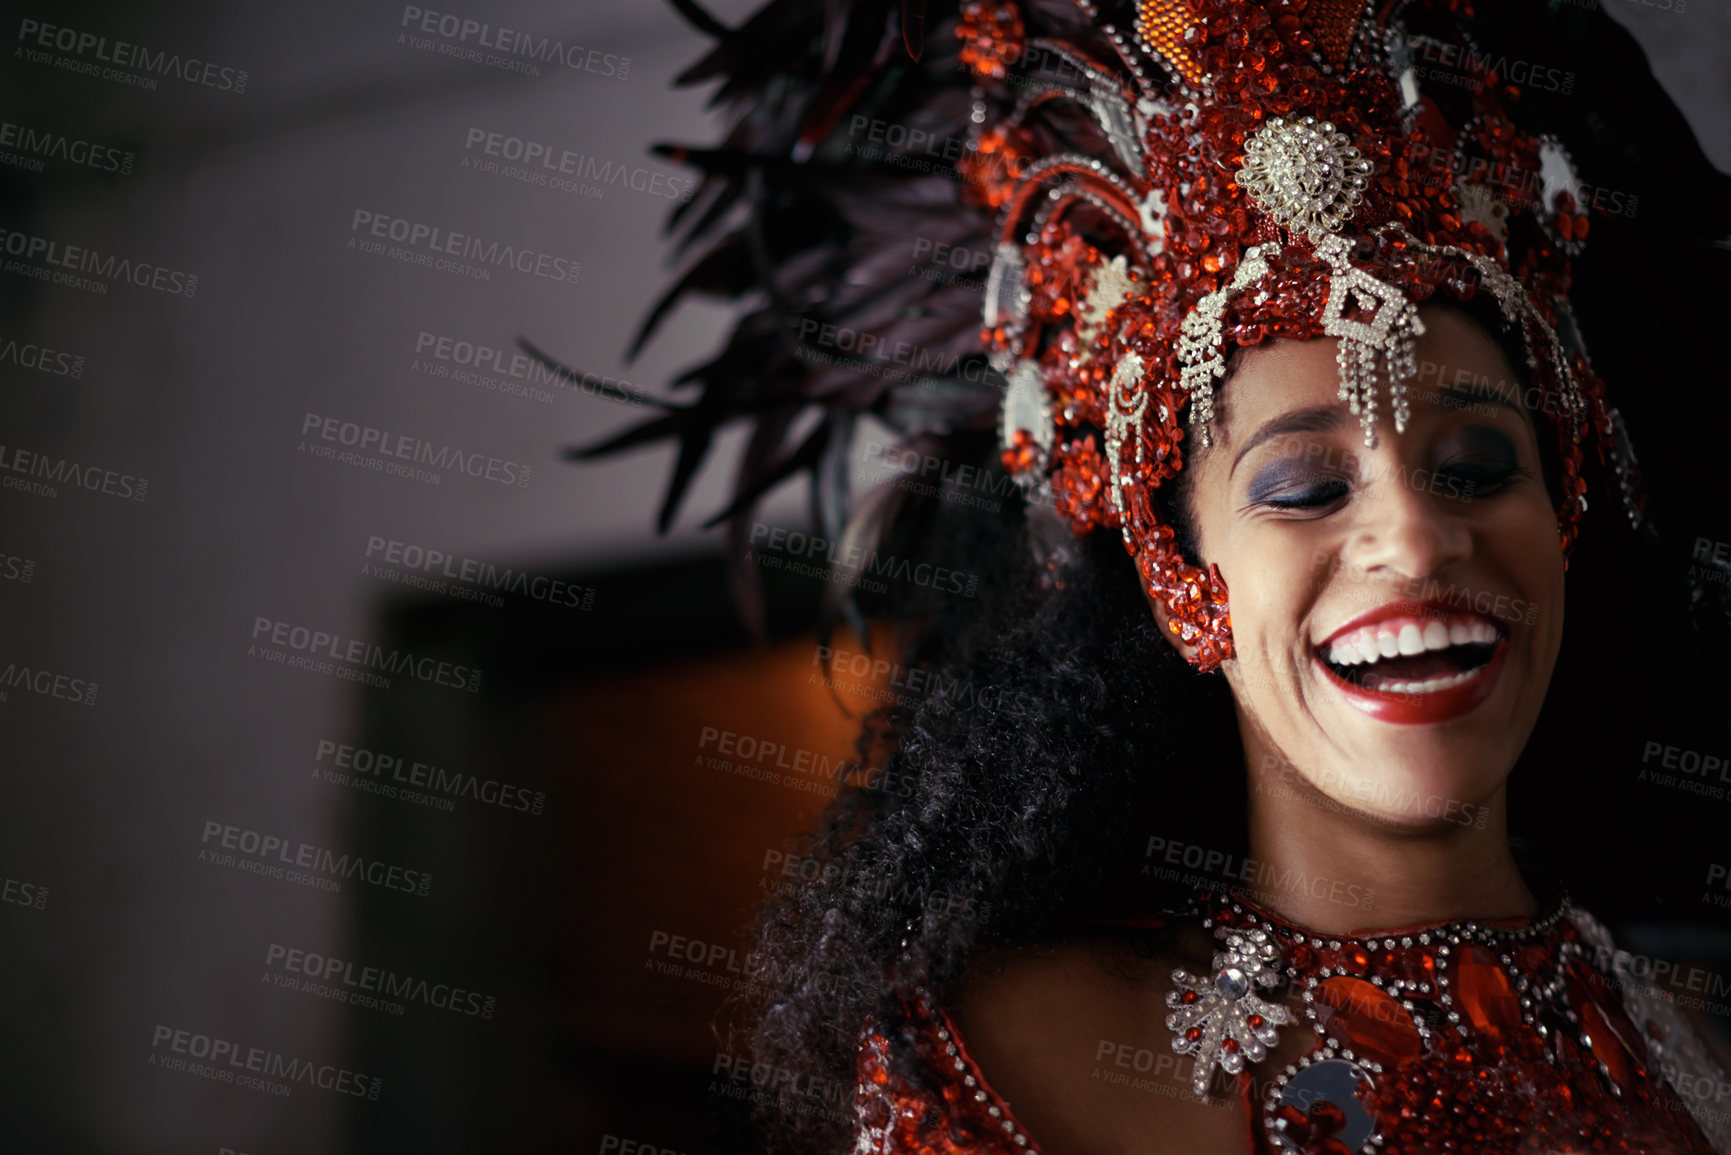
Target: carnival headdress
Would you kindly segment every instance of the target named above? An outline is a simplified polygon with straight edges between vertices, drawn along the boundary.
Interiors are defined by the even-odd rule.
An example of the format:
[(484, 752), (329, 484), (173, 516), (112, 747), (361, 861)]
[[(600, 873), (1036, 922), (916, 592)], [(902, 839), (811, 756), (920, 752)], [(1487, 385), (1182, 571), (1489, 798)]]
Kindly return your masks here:
[[(1514, 122), (1515, 91), (1488, 65), (1461, 84), (1425, 91), (1414, 63), (1415, 44), (1472, 44), (1468, 0), (1153, 0), (1109, 6), (1094, 0), (963, 0), (952, 21), (925, 13), (923, 4), (812, 6), (792, 29), (761, 12), (682, 79), (748, 73), (802, 35), (821, 46), (828, 71), (814, 98), (791, 108), (765, 83), (721, 150), (663, 149), (708, 169), (691, 235), (714, 225), (771, 169), (781, 177), (779, 203), (755, 197), (745, 224), (695, 266), (651, 315), (644, 337), (688, 290), (740, 291), (754, 273), (767, 298), (719, 357), (691, 375), (706, 380), (704, 399), (590, 451), (608, 452), (673, 432), (684, 441), (664, 525), (721, 420), (747, 413), (758, 419), (730, 508), (735, 558), (747, 553), (742, 517), (774, 483), (809, 468), (822, 527), (838, 538), (849, 513), (845, 457), (857, 416), (872, 413), (919, 446), (995, 424), (1003, 463), (1044, 517), (1059, 516), (1074, 534), (1117, 529), (1144, 582), (1205, 671), (1233, 655), (1226, 586), (1218, 571), (1185, 557), (1155, 495), (1183, 467), (1187, 436), (1209, 444), (1214, 397), (1230, 346), (1325, 335), (1339, 339), (1340, 393), (1374, 445), (1381, 411), (1405, 428), (1421, 302), (1489, 296), (1526, 353), (1527, 390), (1554, 425), (1561, 468), (1560, 541), (1568, 552), (1587, 504), (1583, 444), (1611, 469), (1632, 522), (1641, 520), (1637, 470), (1617, 410), (1607, 405), (1569, 307), (1570, 263), (1589, 231), (1582, 182), (1563, 143)], [(982, 299), (895, 270), (908, 261), (898, 222), (919, 219), (928, 252), (975, 244), (990, 254)], [(921, 349), (926, 372), (824, 341), (823, 316), (844, 316), (860, 350)], [(782, 445), (800, 411), (815, 405), (823, 416), (801, 444)], [(898, 180), (920, 164), (955, 181)], [(795, 224), (771, 231), (764, 217), (786, 212)], [(917, 68), (929, 19), (935, 51)]]

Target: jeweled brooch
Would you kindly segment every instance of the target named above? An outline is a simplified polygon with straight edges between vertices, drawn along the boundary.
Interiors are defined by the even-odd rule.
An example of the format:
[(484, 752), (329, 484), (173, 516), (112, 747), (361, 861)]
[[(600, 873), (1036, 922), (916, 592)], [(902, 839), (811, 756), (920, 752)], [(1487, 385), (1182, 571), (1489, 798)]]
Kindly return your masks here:
[(1167, 992), (1166, 1003), (1172, 1008), (1165, 1025), (1174, 1032), (1172, 1045), (1175, 1052), (1195, 1057), (1194, 1093), (1204, 1096), (1216, 1065), (1234, 1076), (1243, 1070), (1246, 1061), (1260, 1061), (1278, 1038), (1277, 1028), (1295, 1021), (1286, 1006), (1266, 1001), (1256, 993), (1257, 988), (1272, 988), (1280, 984), (1280, 950), (1270, 936), (1261, 929), (1231, 930), (1221, 927), (1215, 933), (1224, 940), (1225, 949), (1215, 953), (1209, 978), (1198, 978), (1180, 967), (1171, 973), (1179, 989)]

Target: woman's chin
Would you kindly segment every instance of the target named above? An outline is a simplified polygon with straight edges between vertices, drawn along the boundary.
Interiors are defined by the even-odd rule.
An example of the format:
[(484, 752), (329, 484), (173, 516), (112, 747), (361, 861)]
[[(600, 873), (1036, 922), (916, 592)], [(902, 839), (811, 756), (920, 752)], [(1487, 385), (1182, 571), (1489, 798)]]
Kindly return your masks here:
[(1484, 827), (1490, 817), (1485, 800), (1495, 795), (1501, 779), (1486, 769), (1502, 762), (1487, 751), (1482, 757), (1464, 756), (1459, 750), (1392, 751), (1333, 774), (1323, 770), (1310, 783), (1328, 800), (1324, 804), (1380, 825), (1408, 829), (1416, 833), (1466, 827)]

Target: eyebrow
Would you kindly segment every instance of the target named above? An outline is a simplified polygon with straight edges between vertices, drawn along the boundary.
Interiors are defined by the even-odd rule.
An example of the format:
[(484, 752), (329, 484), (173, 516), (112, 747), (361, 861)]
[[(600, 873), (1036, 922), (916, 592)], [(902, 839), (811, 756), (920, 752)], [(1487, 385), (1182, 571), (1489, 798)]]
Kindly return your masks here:
[[(1263, 442), (1287, 434), (1332, 432), (1344, 423), (1343, 411), (1337, 403), (1296, 409), (1270, 420), (1257, 430), (1235, 457), (1228, 475), (1232, 474), (1241, 460)], [(1525, 417), (1525, 409), (1510, 399), (1500, 388), (1485, 382), (1433, 386), (1435, 392), (1469, 400), (1480, 400), (1499, 405)]]
[(1471, 383), (1439, 385), (1434, 387), (1436, 392), (1453, 396), (1465, 400), (1480, 400), (1501, 405), (1523, 416), (1527, 415), (1525, 407), (1512, 400), (1500, 385), (1493, 385), (1486, 381), (1469, 382)]
[(1293, 433), (1316, 433), (1333, 431), (1344, 423), (1344, 409), (1338, 403), (1291, 410), (1265, 423), (1246, 442), (1233, 461), (1228, 477), (1246, 455), (1262, 443), (1276, 437)]

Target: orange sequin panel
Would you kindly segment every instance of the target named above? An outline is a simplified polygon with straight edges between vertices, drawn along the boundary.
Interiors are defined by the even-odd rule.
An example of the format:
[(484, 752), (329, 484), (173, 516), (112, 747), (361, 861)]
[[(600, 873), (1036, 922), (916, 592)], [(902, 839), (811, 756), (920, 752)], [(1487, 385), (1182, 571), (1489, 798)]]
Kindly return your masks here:
[(1184, 0), (1142, 0), (1139, 7), (1136, 24), (1138, 34), (1173, 70), (1192, 86), (1200, 86), (1203, 74), (1200, 65), (1184, 44), (1185, 32), (1193, 18)]
[(1364, 7), (1362, 0), (1311, 0), (1304, 17), (1305, 26), (1311, 31), (1325, 59), (1335, 68), (1342, 68), (1345, 64), (1358, 28)]
[[(1200, 87), (1204, 75), (1202, 65), (1186, 44), (1186, 32), (1196, 19), (1185, 0), (1140, 0), (1135, 28), (1142, 40), (1191, 86)], [(1304, 26), (1312, 35), (1325, 60), (1336, 69), (1345, 66), (1364, 11), (1362, 0), (1311, 0), (1303, 20)]]

